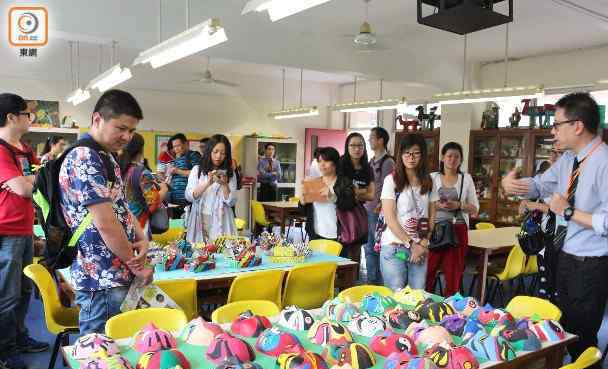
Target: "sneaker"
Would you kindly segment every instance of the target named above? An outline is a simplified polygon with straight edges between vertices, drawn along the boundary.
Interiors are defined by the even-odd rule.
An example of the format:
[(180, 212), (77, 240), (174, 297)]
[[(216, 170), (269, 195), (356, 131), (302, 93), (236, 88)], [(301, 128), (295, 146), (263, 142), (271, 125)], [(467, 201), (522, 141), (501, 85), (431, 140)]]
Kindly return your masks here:
[(24, 336), (18, 337), (17, 342), (17, 348), (19, 352), (24, 353), (36, 353), (43, 352), (49, 349), (49, 344), (45, 342), (38, 341), (29, 336)]
[(0, 368), (5, 369), (27, 369), (27, 365), (25, 363), (18, 354), (11, 354), (13, 355), (4, 356), (0, 357)]

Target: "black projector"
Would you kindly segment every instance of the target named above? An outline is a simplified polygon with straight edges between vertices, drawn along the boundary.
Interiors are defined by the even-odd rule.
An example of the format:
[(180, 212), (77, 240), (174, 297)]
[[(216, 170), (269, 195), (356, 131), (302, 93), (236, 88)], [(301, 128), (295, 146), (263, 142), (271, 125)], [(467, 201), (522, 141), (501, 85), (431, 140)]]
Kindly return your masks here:
[[(508, 16), (504, 15), (493, 10), (494, 4), (501, 2), (506, 0), (417, 0), (417, 7), (418, 23), (439, 29), (462, 35), (508, 23), (513, 21), (513, 0), (508, 0)], [(424, 4), (435, 8), (435, 12), (427, 16), (422, 16), (422, 5)]]

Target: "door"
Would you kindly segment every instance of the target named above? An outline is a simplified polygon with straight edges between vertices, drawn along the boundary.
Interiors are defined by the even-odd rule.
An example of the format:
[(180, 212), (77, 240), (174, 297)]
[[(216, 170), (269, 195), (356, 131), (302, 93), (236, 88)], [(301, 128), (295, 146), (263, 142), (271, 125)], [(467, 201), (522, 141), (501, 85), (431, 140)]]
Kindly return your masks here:
[(344, 146), (347, 135), (347, 130), (320, 129), (314, 128), (305, 128), (305, 176), (308, 176), (309, 167), (312, 160), (312, 155), (315, 149), (319, 147), (333, 147), (342, 155), (344, 150)]

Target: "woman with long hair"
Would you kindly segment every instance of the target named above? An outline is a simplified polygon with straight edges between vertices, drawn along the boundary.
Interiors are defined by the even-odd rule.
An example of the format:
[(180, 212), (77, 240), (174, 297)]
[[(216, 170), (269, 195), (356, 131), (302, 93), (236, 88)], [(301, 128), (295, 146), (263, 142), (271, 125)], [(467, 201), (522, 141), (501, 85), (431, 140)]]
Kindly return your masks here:
[(320, 194), (322, 199), (321, 201), (306, 202), (306, 198), (302, 196), (301, 203), (304, 208), (307, 217), (306, 230), (310, 240), (321, 239), (337, 240), (339, 235), (338, 228), (337, 209), (344, 210), (351, 210), (356, 204), (356, 200), (353, 189), (352, 182), (349, 178), (339, 175), (337, 171), (340, 157), (338, 151), (331, 147), (319, 148), (318, 163), (322, 181), (325, 185)]
[(153, 174), (144, 164), (144, 147), (145, 143), (144, 139), (140, 134), (134, 133), (133, 137), (129, 143), (122, 151), (119, 158), (119, 163), (121, 171), (121, 176), (124, 180), (126, 197), (128, 202), (129, 209), (138, 220), (145, 233), (150, 237), (151, 235), (148, 222), (150, 217), (161, 205), (167, 196), (168, 192), (168, 186), (163, 182), (157, 181)]
[(477, 198), (474, 182), (470, 174), (462, 172), (460, 168), (463, 160), (463, 150), (461, 145), (455, 142), (449, 142), (442, 147), (441, 154), (440, 170), (431, 174), (433, 182), (433, 189), (431, 197), (431, 207), (435, 212), (434, 224), (447, 221), (452, 222), (457, 243), (442, 250), (429, 252), (426, 287), (427, 291), (432, 292), (436, 275), (440, 268), (443, 273), (446, 281), (445, 296), (451, 296), (459, 291), (465, 265), (466, 247), (468, 243), (469, 214), (476, 214), (479, 210), (479, 202)]
[(387, 227), (382, 233), (380, 256), (380, 268), (385, 285), (394, 290), (401, 289), (407, 285), (415, 289), (424, 289), (426, 280), (428, 244), (430, 235), (428, 223), (433, 221), (433, 215), (429, 207), (432, 188), (432, 181), (427, 169), (427, 148), (425, 140), (421, 135), (412, 134), (403, 137), (399, 145), (399, 153), (396, 158), (395, 171), (385, 178), (381, 197), (382, 209)]
[[(340, 159), (339, 169), (338, 171), (340, 175), (349, 178), (352, 182), (355, 196), (362, 207), (365, 202), (374, 200), (375, 189), (374, 174), (369, 162), (364, 137), (359, 133), (356, 132), (349, 134), (345, 142), (344, 154)], [(352, 260), (360, 264), (361, 256), (361, 245), (367, 241), (367, 232), (361, 239), (349, 245), (344, 245), (343, 250), (343, 254), (347, 256)]]
[(185, 193), (186, 199), (192, 203), (187, 222), (187, 240), (191, 242), (212, 242), (218, 237), (224, 235), (236, 235), (237, 232), (232, 208), (236, 203), (237, 179), (232, 164), (231, 144), (226, 136), (217, 133), (207, 142), (205, 155), (201, 157), (199, 164), (194, 166), (190, 173)]
[(47, 162), (55, 159), (61, 155), (65, 149), (67, 142), (63, 136), (49, 136), (45, 142), (45, 143), (40, 160), (41, 165), (43, 165)]

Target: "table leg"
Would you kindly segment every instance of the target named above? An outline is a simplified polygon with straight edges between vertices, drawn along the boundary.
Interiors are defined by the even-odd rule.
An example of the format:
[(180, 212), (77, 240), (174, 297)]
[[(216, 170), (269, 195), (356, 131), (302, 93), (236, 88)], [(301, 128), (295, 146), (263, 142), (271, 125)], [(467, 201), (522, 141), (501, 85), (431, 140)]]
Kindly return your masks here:
[(557, 369), (563, 366), (563, 362), (565, 354), (565, 348), (563, 347), (559, 347), (547, 354), (546, 359), (545, 368), (548, 369)]
[(280, 214), (280, 218), (281, 226), (280, 224), (281, 230), (281, 235), (284, 236), (285, 234), (285, 228), (286, 214), (285, 209), (281, 209)]
[(481, 286), (480, 295), (480, 304), (483, 306), (485, 303), (485, 296), (487, 276), (487, 269), (489, 254), (489, 250), (485, 248), (481, 257), (482, 260), (481, 273), (479, 284)]

